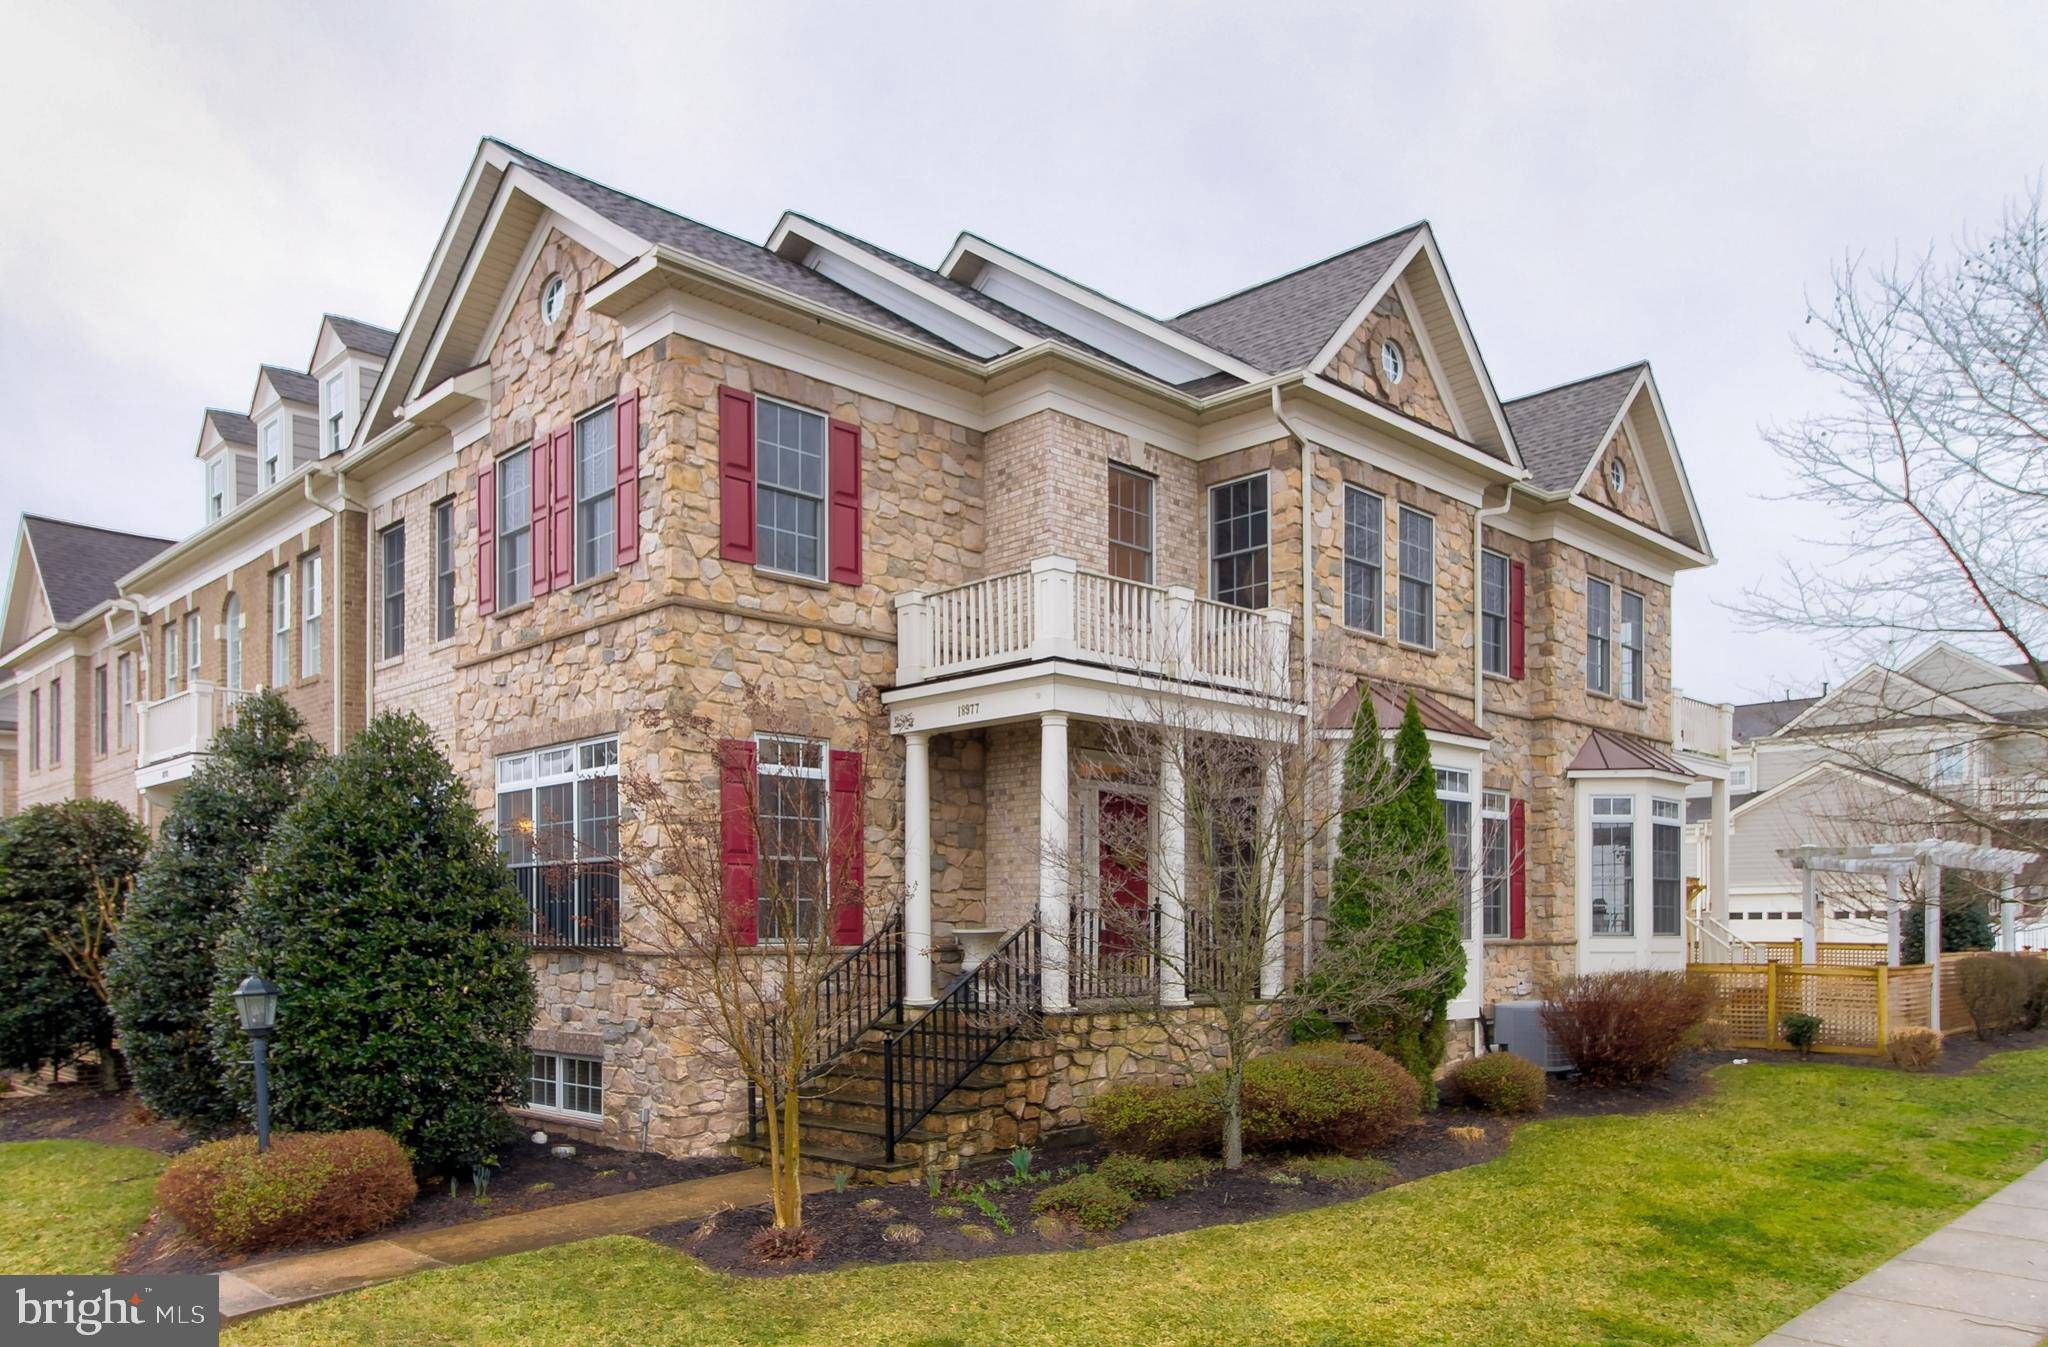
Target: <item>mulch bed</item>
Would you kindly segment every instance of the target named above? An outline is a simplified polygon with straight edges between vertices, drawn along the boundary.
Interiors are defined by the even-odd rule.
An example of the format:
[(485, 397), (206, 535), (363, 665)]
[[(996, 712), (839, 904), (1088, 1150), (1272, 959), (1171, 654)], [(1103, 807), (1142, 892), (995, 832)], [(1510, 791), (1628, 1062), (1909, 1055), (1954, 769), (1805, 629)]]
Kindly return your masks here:
[[(964, 1198), (959, 1189), (1010, 1175), (1010, 1165), (1000, 1157), (961, 1169), (935, 1201), (922, 1183), (821, 1193), (805, 1198), (805, 1227), (819, 1247), (813, 1259), (766, 1263), (748, 1248), (748, 1242), (773, 1222), (767, 1207), (737, 1210), (657, 1229), (648, 1237), (684, 1250), (717, 1270), (750, 1275), (789, 1275), (866, 1264), (961, 1259), (1089, 1247), (1312, 1209), (1360, 1197), (1361, 1191), (1306, 1178), (1298, 1185), (1274, 1181), (1281, 1159), (1260, 1155), (1232, 1174), (1217, 1170), (1207, 1181), (1171, 1198), (1146, 1201), (1116, 1231), (1087, 1232), (1030, 1211), (1042, 1183), (984, 1191), (1010, 1225), (1010, 1234)], [(1519, 1122), (1561, 1117), (1632, 1114), (1673, 1107), (1703, 1095), (1710, 1062), (1694, 1058), (1681, 1062), (1668, 1078), (1642, 1088), (1596, 1089), (1553, 1079), (1546, 1110), (1530, 1119), (1506, 1119), (1449, 1105), (1423, 1118), (1397, 1143), (1373, 1154), (1393, 1169), (1386, 1187), (1497, 1158)], [(1034, 1160), (1034, 1173), (1094, 1166), (1107, 1153), (1097, 1145), (1041, 1148)], [(917, 1226), (921, 1239), (914, 1245), (887, 1242), (885, 1229), (904, 1224)], [(1483, 1128), (1483, 1138), (1453, 1136), (1453, 1129)], [(940, 1207), (960, 1209), (959, 1214), (938, 1215)]]
[(107, 1093), (93, 1085), (67, 1081), (54, 1085), (37, 1081), (0, 1096), (0, 1143), (42, 1140), (82, 1140), (112, 1145), (137, 1147), (173, 1155), (193, 1144), (180, 1130), (150, 1115), (131, 1092)]
[[(422, 1182), (420, 1197), (401, 1220), (362, 1238), (384, 1239), (730, 1172), (746, 1166), (731, 1157), (676, 1158), (579, 1143), (574, 1157), (556, 1158), (549, 1147), (533, 1144), (523, 1129), (506, 1155), (504, 1165), (489, 1179), (486, 1200), (478, 1202), (472, 1184), (465, 1179), (452, 1191), (446, 1176), (430, 1176)], [(116, 1270), (122, 1274), (211, 1272), (341, 1245), (313, 1244), (243, 1256), (223, 1256), (188, 1238), (172, 1217), (154, 1211), (120, 1258)]]

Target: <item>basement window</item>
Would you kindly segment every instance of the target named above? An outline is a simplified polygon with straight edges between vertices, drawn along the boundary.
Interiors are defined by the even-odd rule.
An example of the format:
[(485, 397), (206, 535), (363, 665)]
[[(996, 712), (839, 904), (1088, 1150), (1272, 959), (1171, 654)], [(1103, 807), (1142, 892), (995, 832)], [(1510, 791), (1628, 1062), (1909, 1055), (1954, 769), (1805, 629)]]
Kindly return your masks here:
[(598, 1059), (535, 1051), (532, 1055), (526, 1100), (529, 1107), (598, 1120), (603, 1118), (603, 1064)]

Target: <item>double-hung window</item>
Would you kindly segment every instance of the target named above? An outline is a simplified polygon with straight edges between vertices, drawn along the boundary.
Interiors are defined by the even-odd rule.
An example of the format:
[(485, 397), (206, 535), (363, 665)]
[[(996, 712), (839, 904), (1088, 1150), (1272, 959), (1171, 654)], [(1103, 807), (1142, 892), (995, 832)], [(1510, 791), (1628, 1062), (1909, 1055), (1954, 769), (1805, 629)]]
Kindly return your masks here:
[(299, 562), (301, 597), (301, 677), (310, 677), (320, 674), (322, 665), (323, 588), (322, 581), (322, 559), (318, 550), (304, 555)]
[(827, 746), (821, 741), (784, 736), (757, 736), (757, 804), (760, 841), (757, 930), (760, 941), (803, 940), (814, 936), (828, 909), (829, 803), (826, 769)]
[(289, 568), (280, 568), (270, 573), (270, 614), (271, 620), (270, 685), (281, 688), (289, 684), (291, 677), (292, 588)]
[(500, 612), (527, 603), (532, 597), (532, 486), (533, 452), (530, 447), (513, 451), (497, 460), (496, 483), (496, 606)]
[(1652, 801), (1652, 936), (1676, 936), (1682, 933), (1682, 888), (1681, 859), (1682, 807), (1678, 801), (1658, 799)]
[(263, 424), (260, 430), (260, 449), (262, 484), (266, 488), (276, 483), (281, 475), (283, 451), (283, 417), (275, 417)]
[(529, 908), (528, 937), (535, 944), (557, 946), (616, 946), (620, 943), (618, 846), (618, 741), (609, 737), (500, 757), (497, 762), (497, 816), (499, 847)]
[(1429, 515), (1403, 507), (1399, 517), (1399, 637), (1402, 642), (1427, 648), (1434, 645), (1434, 519)]
[(207, 521), (211, 522), (220, 519), (225, 512), (226, 498), (227, 459), (217, 456), (206, 463), (207, 495)]
[(443, 500), (433, 506), (434, 580), (434, 639), (438, 641), (450, 639), (455, 635), (455, 574), (452, 500)]
[(331, 455), (340, 453), (343, 447), (342, 439), (345, 410), (346, 375), (337, 373), (327, 380), (325, 387), (326, 413), (323, 437), (323, 453)]
[(223, 622), (224, 673), (228, 688), (239, 690), (244, 686), (242, 608), (239, 596), (231, 593), (228, 597), (224, 609)]
[(1132, 468), (1112, 463), (1108, 469), (1108, 565), (1110, 576), (1145, 584), (1155, 583), (1154, 539), (1154, 509), (1155, 483), (1153, 478)]
[(109, 749), (109, 693), (108, 670), (106, 664), (99, 664), (93, 669), (93, 736), (94, 750), (97, 755), (105, 755)]
[(758, 564), (771, 570), (823, 580), (826, 552), (824, 535), (827, 420), (822, 414), (764, 397), (756, 398), (756, 491)]
[(136, 695), (135, 662), (132, 653), (122, 653), (116, 657), (116, 680), (118, 701), (117, 746), (124, 751), (134, 746), (134, 707)]
[(50, 729), (49, 761), (53, 767), (62, 763), (63, 757), (63, 715), (62, 678), (53, 678), (49, 684), (50, 701), (49, 705)]
[(182, 626), (175, 618), (163, 627), (161, 647), (164, 688), (164, 696), (168, 698), (176, 695), (181, 691), (185, 666), (182, 647)]
[(1966, 741), (1937, 745), (1932, 751), (1929, 776), (1931, 786), (1951, 786), (1963, 783), (1970, 778), (1971, 760), (1970, 744)]
[(1645, 698), (1644, 675), (1644, 634), (1643, 630), (1644, 602), (1642, 596), (1623, 589), (1620, 600), (1620, 673), (1619, 696), (1625, 700), (1640, 701)]
[(42, 763), (42, 705), (40, 689), (31, 689), (28, 694), (29, 756), (30, 770), (40, 770)]
[(405, 648), (405, 525), (401, 522), (388, 527), (379, 534), (380, 564), (380, 657), (388, 660), (403, 655)]
[(577, 420), (574, 426), (575, 482), (575, 581), (581, 582), (615, 568), (615, 517), (618, 470), (616, 459), (617, 418), (614, 406), (608, 405)]
[(1264, 473), (1211, 487), (1209, 494), (1211, 538), (1211, 597), (1217, 601), (1248, 609), (1262, 609), (1268, 605), (1269, 553), (1269, 506), (1267, 478)]
[(532, 1052), (526, 1100), (529, 1107), (599, 1120), (603, 1115), (603, 1063), (597, 1059), (545, 1052)]
[(1383, 628), (1384, 500), (1379, 496), (1354, 486), (1345, 487), (1344, 554), (1344, 624), (1353, 629), (1378, 634)]
[(1472, 774), (1465, 770), (1437, 768), (1435, 772), (1436, 794), (1443, 808), (1456, 884), (1454, 900), (1458, 908), (1460, 939), (1470, 939), (1472, 924), (1471, 886), (1473, 853), (1473, 823)]
[(1485, 672), (1506, 677), (1510, 672), (1509, 649), (1509, 600), (1510, 566), (1507, 556), (1489, 551), (1481, 551), (1480, 599), (1482, 666)]
[(201, 678), (203, 651), (203, 621), (199, 612), (187, 613), (184, 620), (185, 636), (184, 642), (187, 666), (187, 685), (196, 688)]
[(1611, 627), (1613, 588), (1607, 582), (1588, 578), (1587, 584), (1587, 621), (1586, 676), (1588, 690), (1598, 693), (1609, 693), (1612, 689)]
[(1505, 938), (1509, 935), (1511, 864), (1510, 845), (1509, 802), (1506, 791), (1486, 790), (1482, 795), (1483, 878), (1482, 883), (1482, 935), (1487, 938)]
[(1630, 796), (1594, 796), (1592, 802), (1591, 901), (1591, 933), (1597, 935), (1633, 935), (1634, 873), (1634, 798)]

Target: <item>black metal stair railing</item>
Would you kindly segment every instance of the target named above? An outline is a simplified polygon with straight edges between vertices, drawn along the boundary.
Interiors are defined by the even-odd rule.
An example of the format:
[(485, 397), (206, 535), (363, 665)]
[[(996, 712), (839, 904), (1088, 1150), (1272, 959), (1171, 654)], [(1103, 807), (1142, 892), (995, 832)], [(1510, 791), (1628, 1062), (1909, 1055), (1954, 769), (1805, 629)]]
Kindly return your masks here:
[[(819, 978), (818, 1023), (814, 1031), (799, 1084), (818, 1078), (872, 1029), (888, 1020), (903, 1024), (905, 943), (902, 918), (899, 912)], [(782, 1017), (770, 1014), (761, 1025), (768, 1042), (764, 1060), (777, 1061), (783, 1026)], [(750, 1080), (748, 1087), (748, 1139), (757, 1138), (762, 1120), (758, 1087)]]
[(888, 1039), (883, 1056), (884, 1159), (893, 1163), (897, 1145), (950, 1094), (1024, 1026), (1037, 1021), (1040, 1005), (1040, 937), (1035, 919), (1016, 930), (968, 975), (957, 980), (939, 999)]

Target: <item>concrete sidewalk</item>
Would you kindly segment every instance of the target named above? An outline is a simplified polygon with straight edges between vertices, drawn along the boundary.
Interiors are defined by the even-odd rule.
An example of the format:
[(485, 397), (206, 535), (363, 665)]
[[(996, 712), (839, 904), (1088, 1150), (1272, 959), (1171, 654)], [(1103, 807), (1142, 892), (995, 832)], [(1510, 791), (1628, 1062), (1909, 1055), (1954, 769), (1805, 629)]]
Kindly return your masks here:
[(2043, 1164), (1931, 1236), (1783, 1326), (1757, 1347), (2036, 1347), (2048, 1333), (2048, 1164)]
[[(751, 1169), (415, 1233), (365, 1241), (346, 1247), (248, 1265), (219, 1274), (221, 1320), (227, 1323), (282, 1306), (306, 1302), (428, 1270), (607, 1235), (637, 1233), (726, 1209), (761, 1205), (769, 1200), (767, 1171)], [(804, 1177), (805, 1192), (817, 1192), (830, 1186), (826, 1180)]]

